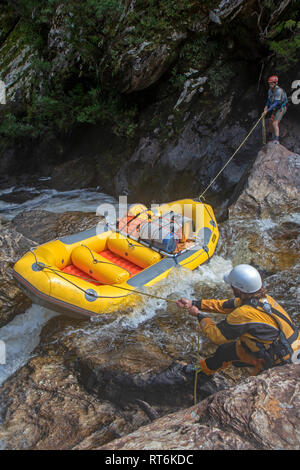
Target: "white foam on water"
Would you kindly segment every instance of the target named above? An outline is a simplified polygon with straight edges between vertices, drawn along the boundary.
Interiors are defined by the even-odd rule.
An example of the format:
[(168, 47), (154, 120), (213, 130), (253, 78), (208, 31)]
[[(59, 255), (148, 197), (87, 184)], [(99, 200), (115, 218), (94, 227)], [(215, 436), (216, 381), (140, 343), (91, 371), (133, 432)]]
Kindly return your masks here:
[[(114, 337), (122, 335), (130, 330), (134, 330), (144, 323), (153, 318), (160, 312), (166, 310), (169, 303), (164, 299), (169, 297), (175, 300), (181, 297), (195, 298), (194, 288), (200, 282), (207, 286), (217, 286), (222, 283), (224, 274), (232, 268), (231, 262), (219, 256), (214, 256), (209, 262), (192, 271), (185, 268), (180, 268), (172, 270), (168, 277), (152, 287), (145, 288), (144, 292), (162, 297), (163, 299), (158, 299), (145, 296), (141, 296), (141, 301), (133, 307), (132, 312), (123, 315), (117, 314), (115, 318), (106, 324), (102, 324), (102, 315), (90, 322), (84, 322), (81, 328), (77, 325), (67, 327), (64, 333), (65, 337), (76, 332), (85, 337), (85, 341), (89, 342), (102, 337), (109, 338), (113, 341)], [(34, 304), (23, 314), (18, 315), (8, 324), (0, 329), (0, 340), (4, 341), (6, 346), (6, 364), (0, 366), (0, 385), (11, 375), (28, 362), (40, 340), (40, 332), (48, 320), (59, 314)]]
[(0, 189), (0, 196), (3, 195), (8, 194), (14, 191), (15, 189), (14, 185), (13, 187), (8, 188), (4, 189)]
[[(167, 309), (168, 301), (164, 299), (170, 296), (175, 300), (179, 299), (180, 297), (195, 298), (194, 290), (195, 284), (199, 284), (199, 280), (203, 285), (214, 286), (224, 282), (223, 279), (224, 274), (232, 269), (232, 262), (219, 256), (214, 256), (209, 262), (192, 271), (186, 268), (180, 267), (171, 271), (168, 277), (151, 287), (147, 287), (143, 289), (137, 289), (148, 294), (152, 294), (160, 297), (163, 299), (157, 299), (141, 294), (141, 300), (133, 309), (131, 313), (119, 316), (110, 324), (102, 326), (99, 330), (90, 331), (90, 333), (96, 336), (100, 336), (107, 331), (111, 331), (116, 328), (116, 332), (122, 329), (135, 329), (141, 324), (153, 318), (159, 310)], [(93, 318), (92, 324), (97, 325), (97, 318)], [(89, 327), (87, 329), (84, 334), (88, 333)]]
[(298, 224), (300, 224), (300, 213), (291, 213), (289, 214), (284, 214), (282, 218), (282, 221), (285, 222), (290, 222)]
[(257, 225), (261, 232), (267, 231), (275, 227), (276, 227), (282, 223), (291, 222), (291, 223), (300, 224), (300, 213), (289, 213), (287, 214), (280, 214), (274, 219), (269, 218), (257, 219), (252, 219), (251, 222), (252, 225), (255, 224)]
[[(0, 364), (0, 384), (28, 361), (34, 348), (39, 344), (41, 331), (46, 322), (57, 314), (33, 304), (25, 313), (14, 318), (12, 322), (0, 329), (0, 340), (5, 341), (7, 357), (5, 366)], [(38, 195), (29, 200), (19, 204), (13, 203), (6, 203), (0, 200), (0, 213), (10, 220), (19, 213), (33, 209), (43, 209), (59, 213), (68, 211), (95, 212), (100, 204), (110, 204), (117, 206), (118, 201), (112, 197), (93, 189), (72, 190), (63, 192), (52, 189), (44, 189), (39, 191)], [(106, 322), (103, 318), (96, 318), (89, 322), (85, 322), (81, 327), (69, 325), (64, 332), (65, 336), (77, 333), (85, 337), (85, 341), (89, 342), (96, 338), (112, 339), (137, 328), (167, 309), (168, 305), (167, 301), (140, 295), (140, 301), (132, 308), (130, 313), (123, 314), (118, 313)], [(144, 288), (145, 292), (165, 298), (171, 296), (174, 300), (181, 297), (196, 298), (195, 286), (201, 284), (214, 287), (223, 281), (223, 275), (232, 268), (231, 262), (219, 256), (215, 256), (208, 262), (192, 271), (183, 267), (172, 270), (168, 277), (151, 287)], [(13, 188), (2, 190), (2, 194), (13, 192), (21, 189), (27, 191), (36, 191), (35, 188)]]
[[(45, 189), (40, 191), (38, 195), (22, 203), (16, 203), (1, 201), (0, 199), (0, 212), (4, 217), (5, 219), (10, 220), (18, 214), (25, 211), (34, 209), (47, 210), (53, 212), (60, 213), (68, 211), (96, 212), (97, 207), (101, 204), (118, 204), (115, 198), (107, 195), (96, 190), (81, 189), (61, 192), (54, 189)], [(1, 200), (1, 194), (7, 194), (13, 192), (17, 188), (10, 188), (1, 192), (0, 195)], [(18, 188), (18, 191), (36, 191), (36, 188), (27, 188)]]
[(0, 328), (0, 340), (5, 343), (6, 353), (6, 364), (0, 364), (0, 385), (11, 375), (28, 361), (32, 353), (32, 352), (39, 343), (41, 330), (48, 320), (57, 315), (56, 313), (34, 304), (24, 312), (26, 313), (18, 315), (8, 324)]
[(257, 224), (259, 229), (263, 232), (271, 229), (277, 226), (277, 223), (272, 220), (273, 219), (268, 218), (264, 218), (262, 219), (253, 219), (252, 222), (253, 223)]

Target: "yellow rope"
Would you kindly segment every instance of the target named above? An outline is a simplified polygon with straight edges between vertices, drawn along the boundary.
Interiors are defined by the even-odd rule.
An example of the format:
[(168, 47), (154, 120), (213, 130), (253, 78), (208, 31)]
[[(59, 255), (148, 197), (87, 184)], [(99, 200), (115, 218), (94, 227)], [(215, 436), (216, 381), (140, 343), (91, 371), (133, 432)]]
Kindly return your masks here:
[[(207, 187), (200, 195), (198, 199), (201, 203), (201, 199), (205, 199), (204, 195), (220, 175), (244, 144), (261, 121), (262, 120), (263, 143), (265, 146), (266, 142), (266, 135), (265, 120), (265, 116), (262, 114), (258, 121), (255, 124), (236, 150), (219, 172), (213, 179)], [(194, 403), (196, 406), (197, 400), (197, 381), (199, 370), (196, 366), (195, 370), (194, 389)], [(200, 361), (199, 353), (200, 349), (200, 333), (198, 330), (198, 338), (197, 359), (197, 363), (201, 362)]]
[[(199, 370), (200, 370), (198, 366), (196, 365), (195, 371), (194, 388), (194, 405), (198, 404), (197, 403), (197, 382)], [(197, 364), (201, 363), (200, 362), (200, 328), (199, 323), (197, 327), (198, 332), (197, 339), (197, 351), (196, 358), (197, 356), (196, 363)]]
[(199, 199), (200, 203), (202, 198), (205, 199), (204, 196), (204, 195), (207, 191), (212, 185), (224, 170), (240, 149), (241, 148), (252, 133), (259, 123), (264, 117), (262, 114), (261, 117), (259, 119), (250, 131), (236, 150), (230, 158), (216, 176), (210, 183), (204, 191), (200, 194)]
[(263, 116), (262, 121), (262, 137), (263, 145), (266, 145), (266, 131), (265, 120), (265, 116)]
[[(53, 272), (66, 281), (70, 283), (81, 290), (83, 291), (85, 290), (74, 284), (68, 279), (61, 275), (61, 271), (53, 268), (49, 266), (39, 263), (33, 249), (31, 249), (31, 253), (32, 253), (35, 259), (36, 264), (43, 270), (47, 269), (51, 272)], [(120, 289), (125, 290), (131, 292), (128, 295), (136, 293), (146, 296), (162, 300), (171, 303), (177, 303), (177, 301), (173, 299), (169, 299), (137, 290), (132, 290), (121, 286), (113, 285)], [(196, 406), (197, 400), (197, 377), (200, 369), (196, 367), (195, 370), (194, 393), (194, 403)], [(198, 324), (197, 347), (197, 363), (200, 362), (200, 332)], [(86, 278), (73, 274), (69, 273), (67, 274), (87, 281), (93, 280), (91, 281), (95, 282), (100, 282), (93, 279)], [(98, 296), (96, 297), (103, 298), (112, 298), (105, 296)], [(188, 310), (186, 306), (183, 310)]]

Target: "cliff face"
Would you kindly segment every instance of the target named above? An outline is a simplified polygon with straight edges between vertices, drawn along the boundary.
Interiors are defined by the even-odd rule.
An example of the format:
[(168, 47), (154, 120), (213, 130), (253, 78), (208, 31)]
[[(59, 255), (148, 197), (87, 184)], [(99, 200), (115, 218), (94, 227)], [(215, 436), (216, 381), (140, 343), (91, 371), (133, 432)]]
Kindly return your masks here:
[[(265, 79), (271, 73), (280, 73), (281, 83), (290, 95), (292, 82), (298, 78), (297, 60), (299, 32), (299, 6), (290, 1), (260, 3), (252, 0), (200, 1), (190, 0), (183, 2), (152, 0), (146, 4), (139, 0), (111, 0), (104, 2), (89, 0), (83, 4), (73, 1), (32, 1), (16, 0), (2, 5), (0, 12), (0, 77), (7, 87), (7, 104), (0, 107), (1, 160), (2, 184), (10, 184), (12, 176), (28, 172), (53, 176), (53, 185), (60, 189), (98, 185), (108, 192), (129, 194), (132, 199), (150, 200), (185, 196), (187, 186), (191, 195), (197, 195), (238, 145), (263, 109), (266, 92)], [(211, 189), (218, 194), (230, 193), (261, 144), (261, 134), (258, 128), (241, 153)], [(282, 125), (283, 143), (288, 142), (290, 150), (299, 152), (299, 128), (297, 122), (298, 108), (292, 104)], [(86, 176), (81, 176), (87, 165), (90, 170)], [(66, 161), (71, 161), (69, 167), (66, 178)], [(157, 189), (154, 197), (153, 184)]]

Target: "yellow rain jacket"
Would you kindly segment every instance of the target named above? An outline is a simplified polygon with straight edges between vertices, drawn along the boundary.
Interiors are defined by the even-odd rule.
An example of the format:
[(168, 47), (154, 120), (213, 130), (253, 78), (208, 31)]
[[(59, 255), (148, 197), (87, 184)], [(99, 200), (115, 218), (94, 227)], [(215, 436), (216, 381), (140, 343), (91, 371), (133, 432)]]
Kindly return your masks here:
[[(253, 298), (245, 300), (238, 298), (219, 300), (212, 299), (193, 302), (199, 309), (205, 312), (212, 312), (227, 315), (225, 319), (217, 324), (210, 318), (203, 318), (200, 322), (200, 326), (204, 335), (214, 343), (219, 345), (236, 340), (236, 353), (239, 360), (256, 367), (254, 375), (260, 370), (274, 365), (278, 365), (289, 361), (294, 351), (300, 350), (300, 335), (287, 312), (270, 296), (266, 296), (263, 300)], [(205, 365), (205, 361), (201, 361), (200, 365), (207, 374), (212, 373)], [(224, 364), (223, 369), (228, 363)]]

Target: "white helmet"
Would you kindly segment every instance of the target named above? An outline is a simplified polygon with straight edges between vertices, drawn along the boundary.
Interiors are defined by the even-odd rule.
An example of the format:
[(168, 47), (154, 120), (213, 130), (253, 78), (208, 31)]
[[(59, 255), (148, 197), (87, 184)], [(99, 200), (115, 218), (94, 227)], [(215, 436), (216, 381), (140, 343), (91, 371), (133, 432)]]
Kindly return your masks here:
[(261, 277), (258, 271), (253, 267), (249, 265), (245, 264), (240, 264), (235, 267), (228, 273), (224, 275), (224, 281), (234, 287), (238, 289), (244, 293), (253, 293), (259, 290), (262, 286), (262, 282)]

